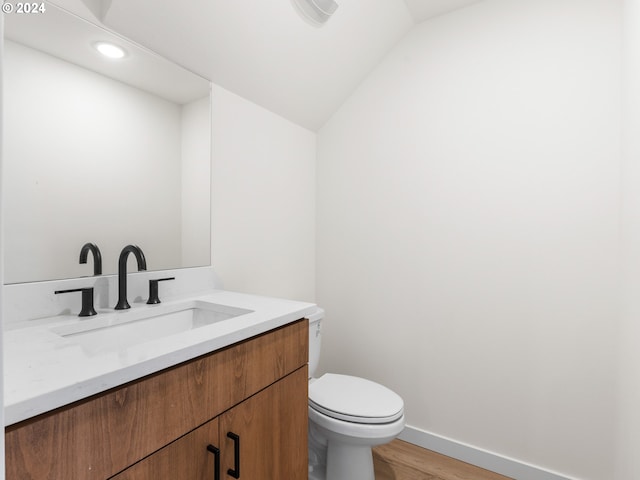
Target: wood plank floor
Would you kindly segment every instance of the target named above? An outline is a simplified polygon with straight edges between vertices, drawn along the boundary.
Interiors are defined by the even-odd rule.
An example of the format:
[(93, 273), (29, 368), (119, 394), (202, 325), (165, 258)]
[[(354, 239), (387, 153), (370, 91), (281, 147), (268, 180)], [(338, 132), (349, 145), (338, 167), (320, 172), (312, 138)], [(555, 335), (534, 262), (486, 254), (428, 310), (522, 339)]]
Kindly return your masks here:
[(509, 478), (436, 453), (400, 440), (395, 440), (390, 443), (373, 449), (375, 480), (510, 480)]

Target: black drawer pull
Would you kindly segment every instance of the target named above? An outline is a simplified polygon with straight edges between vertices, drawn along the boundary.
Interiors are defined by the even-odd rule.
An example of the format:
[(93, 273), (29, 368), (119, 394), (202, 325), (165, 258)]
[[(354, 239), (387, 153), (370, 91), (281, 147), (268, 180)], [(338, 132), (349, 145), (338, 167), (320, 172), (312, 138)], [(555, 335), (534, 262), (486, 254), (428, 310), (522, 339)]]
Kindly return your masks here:
[(213, 453), (214, 457), (214, 480), (220, 480), (220, 450), (216, 447), (210, 444), (207, 446), (207, 450), (212, 453)]
[(240, 437), (236, 434), (231, 432), (227, 432), (227, 437), (233, 440), (234, 444), (234, 469), (228, 469), (227, 474), (232, 477), (236, 479), (240, 479)]

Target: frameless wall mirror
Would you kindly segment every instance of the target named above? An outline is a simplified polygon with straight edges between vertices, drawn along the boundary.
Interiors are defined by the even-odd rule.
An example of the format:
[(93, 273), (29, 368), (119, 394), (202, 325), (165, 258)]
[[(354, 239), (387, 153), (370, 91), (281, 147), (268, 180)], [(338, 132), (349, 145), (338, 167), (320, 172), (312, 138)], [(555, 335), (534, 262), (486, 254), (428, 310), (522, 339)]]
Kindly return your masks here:
[[(210, 82), (123, 38), (47, 3), (45, 12), (20, 15), (4, 14), (3, 103), (4, 114), (3, 175), (5, 283), (16, 283), (93, 275), (92, 265), (79, 265), (80, 248), (87, 242), (97, 243), (102, 252), (104, 274), (116, 273), (119, 251), (127, 244), (139, 244), (146, 256), (149, 270), (210, 265), (210, 183), (211, 135)], [(123, 54), (118, 60), (101, 55), (96, 48), (100, 41), (120, 46)]]

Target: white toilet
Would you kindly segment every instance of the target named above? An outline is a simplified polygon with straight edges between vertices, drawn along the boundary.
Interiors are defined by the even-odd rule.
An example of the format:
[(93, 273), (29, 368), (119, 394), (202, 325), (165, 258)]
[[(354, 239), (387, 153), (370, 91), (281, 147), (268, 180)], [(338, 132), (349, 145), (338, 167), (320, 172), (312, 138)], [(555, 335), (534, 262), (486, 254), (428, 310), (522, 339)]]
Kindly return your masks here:
[(404, 413), (404, 404), (401, 397), (386, 387), (365, 379), (346, 375), (326, 374), (317, 379), (313, 378), (320, 356), (321, 332), (321, 323), (325, 312), (319, 308), (309, 317), (309, 480), (375, 480), (371, 447), (391, 442), (403, 429), (405, 424)]

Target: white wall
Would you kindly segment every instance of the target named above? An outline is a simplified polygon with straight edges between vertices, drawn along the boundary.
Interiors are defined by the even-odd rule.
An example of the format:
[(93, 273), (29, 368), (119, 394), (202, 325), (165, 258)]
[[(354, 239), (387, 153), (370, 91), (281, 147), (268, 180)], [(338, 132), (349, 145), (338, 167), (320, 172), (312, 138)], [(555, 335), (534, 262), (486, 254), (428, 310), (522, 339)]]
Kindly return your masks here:
[(575, 478), (598, 480), (612, 477), (615, 441), (618, 246), (620, 173), (620, 2), (608, 0), (488, 0), (416, 26), (389, 54), (325, 126), (318, 135), (317, 302), (327, 309), (322, 369), (366, 376), (387, 385), (405, 397), (408, 425)]
[(180, 266), (181, 246), (181, 173), (179, 161), (181, 150), (181, 106), (8, 40), (5, 46), (5, 175), (12, 180), (5, 185), (6, 268), (5, 280), (12, 283), (92, 274), (91, 265), (78, 265), (79, 248), (87, 241), (97, 242), (102, 251), (105, 272), (115, 273), (119, 251), (129, 243), (139, 244), (146, 254), (149, 270)]
[(618, 447), (616, 480), (628, 480), (640, 478), (640, 458), (637, 453), (640, 442), (640, 380), (640, 310), (640, 138), (637, 134), (640, 130), (640, 0), (624, 0), (624, 55), (623, 59), (624, 87), (623, 103), (624, 107), (623, 152), (623, 206), (622, 224), (624, 261), (622, 263), (622, 320), (620, 334), (620, 381), (618, 413)]
[(182, 150), (181, 161), (181, 184), (182, 204), (181, 217), (182, 223), (181, 236), (182, 256), (180, 265), (190, 266), (199, 265), (210, 265), (211, 243), (211, 213), (210, 208), (202, 208), (211, 204), (211, 103), (209, 95), (201, 99), (182, 106), (181, 111), (181, 121), (182, 129), (181, 142)]
[(315, 298), (315, 174), (316, 135), (218, 86), (214, 86), (212, 97), (213, 126), (212, 215), (212, 265), (223, 280), (225, 289), (311, 301)]

